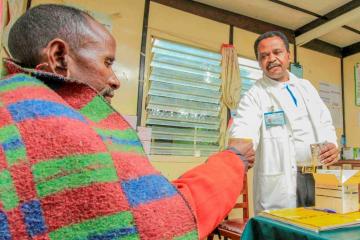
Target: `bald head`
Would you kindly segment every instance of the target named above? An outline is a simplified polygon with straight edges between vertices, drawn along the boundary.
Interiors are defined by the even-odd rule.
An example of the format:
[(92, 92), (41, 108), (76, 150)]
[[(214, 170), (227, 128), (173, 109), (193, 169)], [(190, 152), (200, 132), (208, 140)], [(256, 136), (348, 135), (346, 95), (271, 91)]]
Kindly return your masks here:
[(67, 6), (51, 4), (37, 6), (29, 10), (17, 20), (10, 30), (8, 42), (10, 53), (14, 59), (24, 67), (34, 68), (41, 60), (41, 50), (44, 49), (51, 40), (57, 38), (61, 39), (68, 43), (70, 48), (74, 51), (83, 44), (84, 35), (89, 32), (89, 19), (93, 19), (88, 14), (78, 9)]
[(66, 6), (49, 4), (51, 5), (40, 5), (30, 10), (20, 17), (14, 25), (10, 32), (9, 39), (9, 48), (13, 58), (23, 67), (33, 68), (37, 66), (40, 70), (48, 72), (89, 85), (100, 93), (109, 101), (114, 95), (114, 91), (121, 85), (112, 69), (112, 65), (115, 60), (116, 46), (116, 41), (103, 25), (98, 22), (86, 13), (80, 10)]

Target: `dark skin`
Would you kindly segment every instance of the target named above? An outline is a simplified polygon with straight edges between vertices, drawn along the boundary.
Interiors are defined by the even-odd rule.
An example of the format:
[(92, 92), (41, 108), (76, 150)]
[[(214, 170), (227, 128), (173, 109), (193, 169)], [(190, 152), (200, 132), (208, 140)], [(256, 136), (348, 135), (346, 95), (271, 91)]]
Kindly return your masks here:
[(115, 38), (100, 24), (87, 16), (90, 25), (83, 35), (82, 43), (80, 47), (76, 49), (71, 49), (69, 44), (62, 39), (56, 38), (49, 42), (46, 47), (42, 50), (42, 61), (46, 71), (61, 75), (84, 83), (92, 87), (104, 96), (109, 102), (114, 95), (114, 91), (120, 87), (120, 82), (116, 77), (112, 69), (112, 65), (115, 60), (116, 46)]
[(265, 75), (272, 79), (280, 82), (284, 82), (289, 80), (289, 75), (287, 71), (290, 63), (290, 54), (287, 50), (285, 45), (281, 38), (277, 37), (270, 37), (263, 40), (259, 42), (258, 49), (258, 60), (259, 64)]
[(339, 159), (339, 151), (335, 144), (331, 143), (327, 143), (321, 148), (320, 155), (320, 161), (324, 166), (328, 166), (333, 164), (337, 162)]
[(233, 138), (229, 140), (229, 147), (235, 147), (248, 161), (248, 166), (249, 168), (253, 167), (255, 160), (255, 152), (253, 146), (252, 140), (250, 139), (243, 139), (237, 138), (239, 139)]
[[(261, 40), (258, 46), (258, 55), (257, 57), (261, 68), (267, 77), (280, 82), (284, 82), (289, 80), (289, 75), (287, 70), (289, 66), (290, 62), (290, 53), (286, 48), (285, 44), (280, 37), (275, 36)], [(335, 144), (331, 143), (327, 143), (321, 148), (320, 155), (320, 162), (326, 166), (334, 164), (338, 161), (339, 151)]]
[[(266, 76), (276, 81), (284, 82), (289, 80), (289, 75), (287, 70), (289, 66), (290, 62), (290, 53), (286, 48), (285, 44), (280, 37), (275, 36), (275, 37), (266, 38), (259, 42), (258, 49), (258, 54), (257, 58), (260, 66)], [(320, 151), (320, 161), (322, 165), (328, 166), (333, 164), (337, 162), (339, 158), (339, 150), (334, 143), (325, 143)], [(250, 167), (254, 165), (255, 155), (253, 148), (252, 150), (252, 143), (247, 139), (230, 139), (229, 146), (235, 147), (241, 153), (248, 158)], [(250, 147), (250, 143), (251, 145), (251, 150)]]

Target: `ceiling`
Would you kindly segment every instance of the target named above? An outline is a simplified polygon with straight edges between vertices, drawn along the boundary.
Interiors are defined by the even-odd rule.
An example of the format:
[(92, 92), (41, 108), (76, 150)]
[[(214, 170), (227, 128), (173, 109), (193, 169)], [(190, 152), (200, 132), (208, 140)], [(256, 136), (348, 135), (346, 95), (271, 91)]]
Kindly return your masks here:
[(360, 0), (266, 0), (194, 0), (197, 2), (214, 7), (259, 20), (279, 26), (293, 31), (295, 35), (295, 39), (296, 45), (302, 45), (317, 39), (342, 49), (352, 49), (353, 55), (355, 46), (356, 52), (360, 52)]

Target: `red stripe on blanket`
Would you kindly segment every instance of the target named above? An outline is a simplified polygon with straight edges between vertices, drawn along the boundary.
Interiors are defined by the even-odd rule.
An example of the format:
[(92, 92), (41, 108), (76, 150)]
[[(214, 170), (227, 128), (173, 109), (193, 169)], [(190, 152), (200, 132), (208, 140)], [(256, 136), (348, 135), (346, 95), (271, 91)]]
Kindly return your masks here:
[(2, 146), (0, 144), (0, 170), (2, 170), (6, 168), (7, 167), (6, 156), (5, 158), (5, 153)]
[(46, 221), (46, 225), (49, 227), (49, 231), (52, 231), (61, 227), (100, 216), (109, 215), (117, 212), (129, 210), (129, 206), (121, 189), (119, 183), (106, 183), (102, 184), (94, 184), (90, 186), (66, 190), (60, 193), (42, 198), (41, 203)]
[(28, 163), (23, 163), (12, 166), (10, 169), (10, 171), (16, 190), (18, 196), (20, 201), (27, 201), (36, 198), (36, 192), (32, 174), (30, 167)]
[(2, 107), (0, 107), (0, 128), (1, 128), (12, 123), (12, 118), (10, 114), (6, 108)]
[(56, 93), (60, 95), (67, 103), (75, 109), (78, 110), (82, 108), (94, 98), (97, 94), (95, 91), (87, 86), (80, 84), (72, 83), (70, 84), (64, 84), (64, 86), (56, 90)]
[(51, 101), (63, 104), (66, 103), (50, 89), (45, 88), (42, 86), (28, 86), (26, 87), (18, 88), (14, 90), (6, 92), (3, 94), (2, 99), (3, 102), (8, 105), (14, 103), (26, 100), (35, 100), (33, 99)]
[(20, 212), (19, 208), (16, 208), (12, 210), (7, 212), (6, 212), (8, 219), (9, 224), (9, 228), (11, 235), (11, 239), (14, 240), (22, 240), (31, 239), (24, 236), (28, 236), (25, 225), (23, 219), (22, 213)]
[(42, 234), (44, 235), (40, 235), (32, 237), (32, 239), (30, 240), (50, 240), (50, 236), (49, 238), (48, 234)]
[(50, 158), (57, 158), (77, 154), (85, 154), (101, 152), (105, 152), (106, 148), (97, 133), (87, 125), (80, 121), (63, 117), (47, 117), (43, 118), (26, 120), (18, 123), (18, 126), (26, 148), (28, 159), (33, 163), (46, 160)]
[(134, 153), (112, 152), (112, 156), (117, 173), (120, 179), (125, 180), (135, 178), (146, 175), (158, 173), (155, 169), (150, 163), (146, 156), (144, 156)]
[(115, 113), (110, 114), (107, 118), (98, 123), (98, 125), (104, 127), (102, 128), (107, 128), (113, 130), (117, 129), (120, 130), (125, 130), (129, 128), (130, 128), (130, 126), (123, 118), (119, 116), (119, 114), (115, 112)]

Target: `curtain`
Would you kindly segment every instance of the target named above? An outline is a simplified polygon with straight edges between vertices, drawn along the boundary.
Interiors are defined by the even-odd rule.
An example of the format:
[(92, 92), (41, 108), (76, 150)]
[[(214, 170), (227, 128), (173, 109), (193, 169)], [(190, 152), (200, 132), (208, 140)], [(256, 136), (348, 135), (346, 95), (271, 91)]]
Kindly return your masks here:
[(236, 50), (234, 46), (229, 44), (223, 44), (221, 49), (222, 59), (221, 65), (222, 69), (221, 75), (222, 83), (222, 102), (230, 109), (235, 109), (237, 106), (240, 99), (241, 87), (241, 83), (239, 71), (239, 67), (237, 55)]

